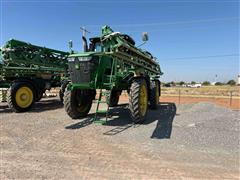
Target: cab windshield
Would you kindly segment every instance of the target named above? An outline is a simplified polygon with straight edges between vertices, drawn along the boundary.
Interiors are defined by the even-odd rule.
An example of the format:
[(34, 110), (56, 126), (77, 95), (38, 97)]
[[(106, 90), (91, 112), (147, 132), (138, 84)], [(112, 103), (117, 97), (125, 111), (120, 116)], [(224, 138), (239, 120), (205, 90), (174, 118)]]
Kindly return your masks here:
[(94, 51), (97, 52), (101, 52), (102, 50), (101, 44), (102, 43), (98, 42), (94, 44)]

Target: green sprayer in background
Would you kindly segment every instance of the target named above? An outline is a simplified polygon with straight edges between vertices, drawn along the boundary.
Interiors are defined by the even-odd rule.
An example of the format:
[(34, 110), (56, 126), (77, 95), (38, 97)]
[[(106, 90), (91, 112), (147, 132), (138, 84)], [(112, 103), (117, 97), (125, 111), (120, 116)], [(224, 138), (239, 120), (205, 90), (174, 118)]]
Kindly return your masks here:
[[(67, 113), (72, 119), (81, 118), (87, 116), (90, 110), (96, 95), (96, 90), (99, 89), (99, 95), (95, 102), (97, 103), (94, 121), (102, 123), (106, 122), (110, 107), (118, 105), (119, 96), (123, 90), (127, 90), (129, 94), (129, 109), (133, 122), (138, 123), (143, 122), (147, 114), (148, 106), (153, 109), (156, 109), (159, 101), (160, 91), (160, 83), (159, 78), (162, 73), (159, 65), (154, 57), (148, 52), (136, 47), (133, 39), (128, 35), (115, 32), (108, 26), (104, 26), (102, 29), (102, 36), (90, 38), (90, 43), (88, 47), (86, 37), (83, 35), (84, 52), (80, 53), (74, 53), (68, 56), (68, 60), (70, 80), (64, 95), (64, 106)], [(147, 33), (143, 33), (143, 41), (147, 41), (148, 39)], [(105, 104), (105, 109), (101, 109), (101, 104)], [(100, 118), (100, 114), (104, 114), (104, 120)]]
[[(29, 110), (35, 102), (40, 100), (44, 92), (52, 87), (64, 86), (60, 89), (64, 89), (67, 81), (65, 81), (67, 72), (67, 58), (70, 53), (47, 48), (34, 45), (21, 41), (12, 39), (7, 41), (4, 46), (0, 50), (0, 88), (6, 87), (8, 88), (7, 99), (8, 104), (11, 109), (16, 112), (23, 112)], [(60, 91), (60, 98), (63, 97), (63, 92)]]

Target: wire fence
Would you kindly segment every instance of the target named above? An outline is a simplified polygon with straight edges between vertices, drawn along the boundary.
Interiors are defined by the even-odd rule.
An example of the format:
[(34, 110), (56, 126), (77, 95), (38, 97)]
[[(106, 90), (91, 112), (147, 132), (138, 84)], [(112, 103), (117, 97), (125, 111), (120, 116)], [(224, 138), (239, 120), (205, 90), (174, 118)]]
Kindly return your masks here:
[(180, 87), (179, 89), (175, 89), (174, 93), (170, 93), (167, 91), (163, 91), (161, 95), (163, 95), (161, 97), (162, 101), (168, 101), (173, 102), (179, 104), (189, 103), (206, 102), (210, 102), (225, 106), (235, 109), (240, 109), (240, 98), (239, 94), (240, 92), (237, 92), (237, 90), (232, 90), (226, 91), (222, 94), (224, 95), (218, 95), (222, 93), (210, 94), (211, 95), (202, 92), (192, 93), (191, 92), (187, 93), (186, 94), (186, 90), (182, 90)]
[[(240, 87), (235, 88), (237, 89), (231, 90), (226, 90), (223, 92), (219, 93), (220, 89), (215, 92), (211, 93), (202, 92), (197, 89), (193, 89), (190, 91), (183, 88), (164, 88), (161, 93), (160, 102), (173, 102), (177, 104), (191, 103), (206, 102), (210, 102), (229, 107), (235, 109), (240, 109)], [(58, 92), (59, 90), (58, 88), (54, 88), (50, 91), (46, 91), (44, 95), (44, 97), (54, 97), (58, 96)], [(0, 88), (0, 102), (6, 102), (7, 100), (7, 88)], [(127, 91), (123, 91), (120, 99), (127, 102), (128, 98), (128, 94)]]

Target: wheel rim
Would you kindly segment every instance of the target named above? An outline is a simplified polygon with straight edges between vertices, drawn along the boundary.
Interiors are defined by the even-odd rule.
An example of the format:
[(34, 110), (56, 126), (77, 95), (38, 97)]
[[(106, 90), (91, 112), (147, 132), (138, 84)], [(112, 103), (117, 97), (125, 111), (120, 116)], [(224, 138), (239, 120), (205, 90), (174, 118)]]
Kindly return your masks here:
[(33, 94), (32, 90), (28, 87), (22, 87), (18, 89), (16, 93), (16, 102), (19, 107), (24, 108), (25, 108), (29, 107), (32, 103), (33, 99)]
[(140, 107), (140, 112), (141, 116), (144, 116), (146, 114), (147, 108), (147, 104), (148, 106), (147, 101), (147, 89), (145, 85), (142, 85), (140, 91), (140, 97), (139, 101)]

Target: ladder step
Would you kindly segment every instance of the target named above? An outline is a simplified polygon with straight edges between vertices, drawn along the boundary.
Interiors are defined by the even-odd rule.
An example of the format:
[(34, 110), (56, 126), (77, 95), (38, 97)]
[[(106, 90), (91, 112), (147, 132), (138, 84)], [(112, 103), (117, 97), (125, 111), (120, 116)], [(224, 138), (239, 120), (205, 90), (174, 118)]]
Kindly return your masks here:
[(109, 111), (106, 109), (102, 109), (104, 110), (98, 110), (95, 112), (100, 113), (107, 113)]
[(112, 92), (108, 91), (104, 91), (103, 93), (102, 91), (102, 95), (110, 94)]
[(99, 100), (95, 100), (92, 102), (97, 103), (107, 103), (107, 101)]
[(94, 120), (94, 123), (97, 124), (103, 125), (106, 124), (107, 121), (105, 120), (97, 119), (99, 120)]
[(107, 101), (101, 101), (103, 100), (97, 102), (101, 103), (107, 103)]
[(110, 79), (115, 79), (117, 77), (112, 75), (112, 78), (111, 75), (106, 75), (108, 76), (105, 76), (107, 80), (108, 78), (110, 82)]
[(110, 96), (110, 93), (105, 93), (107, 94), (102, 95), (106, 97)]
[(110, 86), (113, 84), (111, 83), (103, 83), (103, 85)]

